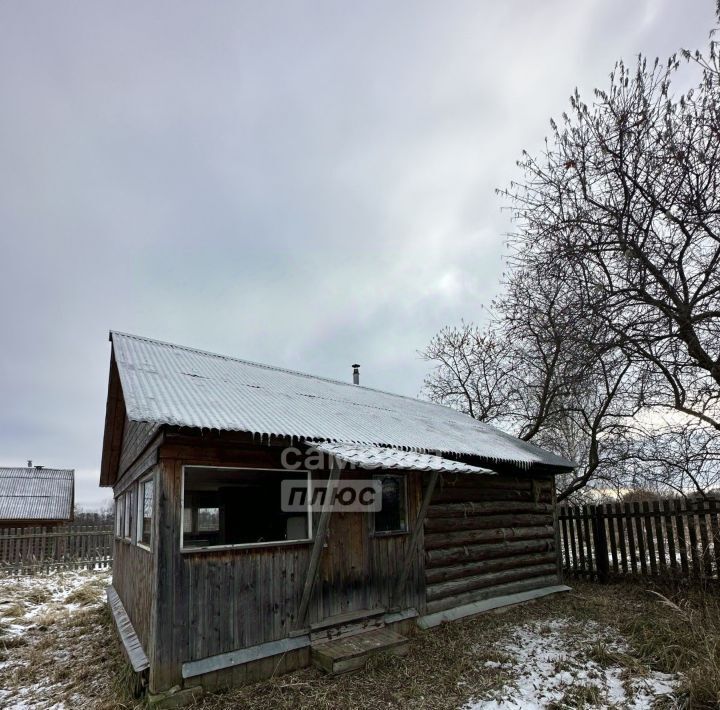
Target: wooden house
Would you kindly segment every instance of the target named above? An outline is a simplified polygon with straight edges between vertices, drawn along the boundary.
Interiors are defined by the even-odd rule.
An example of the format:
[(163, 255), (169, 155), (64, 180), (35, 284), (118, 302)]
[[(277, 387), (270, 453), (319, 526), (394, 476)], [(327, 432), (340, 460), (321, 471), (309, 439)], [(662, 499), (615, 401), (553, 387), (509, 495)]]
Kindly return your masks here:
[[(113, 583), (107, 594), (127, 653), (136, 670), (146, 674), (151, 693), (199, 687), (213, 690), (314, 663), (334, 672), (357, 666), (365, 650), (375, 647), (402, 649), (405, 632), (563, 590), (554, 511), (554, 474), (571, 470), (573, 463), (448, 408), (424, 401), (112, 331), (108, 397), (100, 485), (113, 487), (116, 515)], [(380, 510), (353, 510), (317, 500), (314, 493), (369, 483), (381, 501)], [(309, 490), (290, 511), (283, 507), (283, 486), (300, 484)]]
[(30, 462), (27, 467), (0, 467), (0, 527), (50, 526), (72, 521), (74, 512), (74, 470), (44, 468), (40, 466), (33, 467)]

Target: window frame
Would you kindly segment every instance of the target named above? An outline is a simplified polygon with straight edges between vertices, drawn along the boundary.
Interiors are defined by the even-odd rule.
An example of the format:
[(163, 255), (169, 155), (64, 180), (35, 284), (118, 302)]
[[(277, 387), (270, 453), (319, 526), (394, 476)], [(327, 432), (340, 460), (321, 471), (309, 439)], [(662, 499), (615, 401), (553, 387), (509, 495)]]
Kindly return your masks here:
[[(151, 552), (154, 538), (153, 529), (153, 525), (156, 514), (155, 508), (156, 494), (156, 484), (154, 474), (151, 473), (138, 480), (137, 488), (136, 513), (136, 522), (135, 529), (137, 546)], [(144, 504), (145, 500), (144, 487), (148, 482), (152, 482), (153, 486), (153, 494), (151, 515), (150, 522), (150, 539), (148, 543), (143, 540), (144, 518)]]
[(409, 509), (408, 504), (408, 489), (407, 474), (388, 472), (381, 473), (373, 473), (373, 480), (385, 478), (394, 478), (401, 481), (403, 507), (405, 512), (404, 529), (382, 531), (376, 530), (376, 519), (377, 513), (373, 512), (371, 515), (371, 535), (374, 537), (384, 537), (402, 535), (408, 535), (410, 532)]
[[(272, 547), (306, 545), (314, 541), (313, 519), (312, 512), (312, 488), (312, 472), (306, 469), (290, 470), (283, 468), (270, 468), (239, 466), (219, 466), (199, 464), (183, 464), (182, 471), (180, 506), (180, 517), (181, 523), (179, 533), (181, 554), (186, 554), (230, 550), (257, 549)], [(308, 538), (293, 540), (268, 541), (252, 543), (241, 543), (195, 547), (184, 547), (184, 511), (186, 470), (193, 468), (261, 472), (289, 474), (295, 476), (305, 475), (307, 482), (307, 512)]]
[(122, 540), (125, 526), (124, 518), (125, 504), (125, 495), (124, 492), (115, 497), (115, 540)]
[(133, 483), (123, 492), (124, 504), (124, 516), (122, 536), (122, 540), (131, 544), (133, 543), (133, 490), (135, 487)]

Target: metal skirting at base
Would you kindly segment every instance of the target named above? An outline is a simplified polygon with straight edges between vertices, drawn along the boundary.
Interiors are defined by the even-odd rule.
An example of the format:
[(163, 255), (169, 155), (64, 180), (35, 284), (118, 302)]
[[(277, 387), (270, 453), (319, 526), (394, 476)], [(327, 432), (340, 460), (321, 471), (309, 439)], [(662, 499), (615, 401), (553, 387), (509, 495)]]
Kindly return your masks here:
[(310, 645), (310, 635), (291, 637), (278, 640), (230, 652), (183, 663), (182, 668), (182, 678), (188, 678), (234, 666), (243, 664), (306, 647)]
[(107, 599), (120, 637), (126, 653), (134, 671), (139, 673), (149, 668), (149, 661), (120, 598), (113, 586), (109, 586), (106, 590)]
[(482, 613), (488, 611), (541, 598), (556, 593), (571, 591), (570, 587), (563, 585), (555, 585), (513, 594), (504, 595), (467, 604), (427, 615), (419, 618), (416, 624), (422, 629), (428, 629), (445, 622), (452, 621)]

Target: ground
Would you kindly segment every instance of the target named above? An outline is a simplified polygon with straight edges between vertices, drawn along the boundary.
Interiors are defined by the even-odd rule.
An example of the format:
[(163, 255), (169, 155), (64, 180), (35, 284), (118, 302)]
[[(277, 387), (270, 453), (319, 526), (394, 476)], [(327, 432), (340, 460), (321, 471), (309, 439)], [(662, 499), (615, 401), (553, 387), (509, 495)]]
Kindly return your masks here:
[[(312, 668), (222, 694), (207, 696), (194, 707), (209, 710), (240, 707), (252, 710), (286, 708), (419, 708), (471, 710), (511, 710), (531, 708), (643, 708), (718, 707), (717, 659), (720, 643), (715, 622), (700, 618), (689, 603), (677, 604), (646, 589), (645, 585), (595, 585), (578, 583), (572, 592), (423, 632), (413, 637), (408, 657), (377, 657), (360, 673), (328, 679)], [(108, 573), (68, 572), (44, 576), (0, 579), (0, 707), (66, 710), (143, 707), (127, 690), (131, 675), (120, 653), (111, 619), (104, 603), (104, 587), (110, 582)], [(717, 617), (717, 605), (713, 601), (712, 612)]]

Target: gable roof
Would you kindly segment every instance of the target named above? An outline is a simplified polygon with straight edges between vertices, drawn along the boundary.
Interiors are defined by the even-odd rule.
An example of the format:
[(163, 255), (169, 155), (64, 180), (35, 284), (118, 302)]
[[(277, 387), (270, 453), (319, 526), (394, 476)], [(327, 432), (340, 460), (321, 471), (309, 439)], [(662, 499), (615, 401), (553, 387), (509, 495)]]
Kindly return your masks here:
[(298, 441), (365, 444), (433, 454), (479, 457), (486, 461), (529, 467), (536, 464), (565, 469), (575, 467), (571, 461), (511, 436), (456, 410), (437, 404), (364, 387), (113, 331), (110, 335), (127, 417), (131, 421), (226, 431), (247, 432), (259, 437), (288, 437)]
[(73, 517), (74, 491), (74, 471), (44, 468), (4, 468), (0, 469), (0, 523), (21, 523), (70, 521)]

